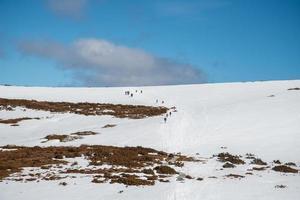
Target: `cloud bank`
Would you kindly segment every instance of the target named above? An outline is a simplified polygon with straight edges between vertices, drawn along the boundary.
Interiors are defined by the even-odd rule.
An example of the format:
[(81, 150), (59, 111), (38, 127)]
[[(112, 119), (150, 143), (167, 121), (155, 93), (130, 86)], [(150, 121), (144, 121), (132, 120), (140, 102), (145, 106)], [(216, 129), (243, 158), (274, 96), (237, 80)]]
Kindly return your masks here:
[(204, 75), (200, 70), (190, 64), (180, 63), (170, 59), (157, 57), (142, 50), (114, 44), (108, 41), (99, 39), (80, 39), (68, 45), (51, 41), (24, 41), (19, 44), (18, 49), (25, 55), (34, 56), (55, 61), (58, 65), (64, 69), (72, 71), (74, 75), (74, 81), (78, 81), (87, 86), (128, 86), (151, 85), (182, 84), (200, 83), (204, 81)]

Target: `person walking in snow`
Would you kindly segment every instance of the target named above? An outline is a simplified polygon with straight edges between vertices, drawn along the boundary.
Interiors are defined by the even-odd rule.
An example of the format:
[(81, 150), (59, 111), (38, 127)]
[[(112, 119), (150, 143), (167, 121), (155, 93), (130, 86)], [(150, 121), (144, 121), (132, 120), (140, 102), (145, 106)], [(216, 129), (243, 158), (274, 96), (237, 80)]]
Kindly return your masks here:
[(132, 92), (130, 96), (133, 97), (133, 93)]
[(167, 119), (165, 116), (164, 121), (165, 124), (167, 120)]

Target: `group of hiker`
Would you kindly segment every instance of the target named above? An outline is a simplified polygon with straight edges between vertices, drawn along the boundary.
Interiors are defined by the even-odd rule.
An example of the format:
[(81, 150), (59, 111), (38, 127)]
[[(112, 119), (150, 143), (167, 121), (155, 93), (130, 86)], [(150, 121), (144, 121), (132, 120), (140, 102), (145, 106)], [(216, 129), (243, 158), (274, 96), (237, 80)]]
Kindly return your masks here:
[[(127, 91), (125, 91), (125, 95), (130, 95), (128, 96), (133, 97), (133, 92)], [(139, 92), (140, 93), (142, 94), (143, 92), (141, 89)], [(139, 90), (135, 90), (135, 93), (138, 93), (138, 91)]]
[(172, 115), (172, 112), (177, 112), (175, 107), (170, 108), (173, 110), (171, 111), (170, 111), (166, 114), (164, 118), (164, 122), (167, 123), (168, 116), (169, 117), (173, 116)]
[[(167, 112), (165, 116), (164, 117), (164, 123), (166, 123), (169, 116), (170, 118), (172, 114), (172, 111), (176, 112), (176, 108), (174, 107), (170, 108), (173, 110), (168, 112)], [(132, 97), (134, 96), (134, 92), (132, 92), (128, 90), (129, 91), (125, 91), (125, 95), (129, 95), (127, 96)], [(156, 100), (156, 104), (158, 104), (160, 102), (162, 104), (166, 103), (164, 102), (166, 101), (162, 100), (161, 101), (157, 99)], [(144, 92), (141, 90), (135, 90), (135, 93), (139, 94), (138, 93), (142, 94)]]
[[(159, 103), (159, 101), (160, 100), (156, 99), (156, 103)], [(162, 99), (161, 103), (164, 104), (164, 101)]]

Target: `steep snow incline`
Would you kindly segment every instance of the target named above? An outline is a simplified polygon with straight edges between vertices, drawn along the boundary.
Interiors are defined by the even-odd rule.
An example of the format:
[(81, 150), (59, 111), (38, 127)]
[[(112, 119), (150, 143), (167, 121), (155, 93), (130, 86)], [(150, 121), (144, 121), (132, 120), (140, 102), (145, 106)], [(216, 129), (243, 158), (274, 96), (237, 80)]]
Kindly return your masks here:
[[(0, 119), (7, 119), (21, 117), (41, 117), (41, 120), (34, 120), (22, 121), (18, 127), (14, 127), (4, 124), (0, 124), (0, 145), (13, 144), (34, 146), (95, 144), (123, 146), (140, 146), (149, 147), (170, 152), (180, 152), (193, 156), (197, 153), (206, 158), (223, 151), (244, 155), (249, 152), (257, 155), (265, 161), (271, 162), (276, 159), (286, 162), (293, 161), (300, 165), (300, 90), (287, 90), (291, 88), (300, 87), (300, 80), (293, 81), (281, 81), (211, 84), (149, 87), (103, 88), (58, 88), (8, 87), (0, 86), (0, 98), (16, 98), (55, 101), (137, 104), (170, 107), (175, 106), (178, 112), (173, 112), (165, 124), (162, 116), (137, 120), (129, 119), (120, 119), (109, 116), (85, 116), (73, 114), (56, 114), (40, 111), (16, 109), (15, 111), (0, 111)], [(262, 172), (265, 178), (250, 177), (239, 182), (232, 180), (214, 179), (207, 179), (203, 182), (190, 181), (183, 184), (174, 180), (169, 184), (160, 183), (152, 187), (139, 188), (133, 187), (126, 188), (121, 185), (112, 185), (108, 184), (100, 185), (91, 184), (83, 178), (79, 183), (64, 188), (57, 186), (57, 183), (26, 184), (18, 183), (0, 184), (0, 195), (0, 199), (52, 199), (42, 193), (50, 190), (52, 194), (59, 193), (61, 199), (80, 199), (84, 198), (99, 199), (296, 199), (300, 194), (300, 182), (299, 175), (286, 177), (279, 174), (271, 174)], [(41, 143), (43, 137), (50, 134), (64, 134), (85, 130), (99, 132), (100, 134), (65, 143), (55, 141)], [(201, 176), (210, 175), (211, 170), (220, 166), (215, 163), (209, 163), (201, 168), (193, 166), (186, 166), (185, 170)], [(287, 184), (289, 188), (279, 191), (274, 189), (275, 184)], [(133, 99), (123, 94), (127, 89), (134, 93)], [(37, 185), (41, 192), (32, 196), (30, 191), (34, 191)], [(117, 124), (112, 128), (101, 128), (107, 124)], [(117, 193), (120, 189), (125, 191), (122, 195)], [(16, 195), (13, 191), (24, 192)], [(239, 190), (235, 189), (238, 182)]]

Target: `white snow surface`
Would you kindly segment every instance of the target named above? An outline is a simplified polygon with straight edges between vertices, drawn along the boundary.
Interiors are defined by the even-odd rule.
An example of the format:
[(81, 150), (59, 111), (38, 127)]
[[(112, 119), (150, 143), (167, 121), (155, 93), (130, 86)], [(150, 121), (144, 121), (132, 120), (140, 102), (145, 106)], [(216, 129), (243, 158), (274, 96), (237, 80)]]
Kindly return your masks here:
[[(283, 162), (295, 162), (299, 170), (300, 159), (300, 90), (287, 90), (291, 88), (300, 87), (300, 80), (278, 81), (190, 85), (139, 87), (93, 88), (56, 88), (0, 86), (0, 98), (12, 98), (29, 99), (50, 101), (114, 103), (171, 107), (175, 106), (178, 112), (174, 112), (167, 119), (167, 123), (163, 121), (164, 116), (151, 117), (143, 119), (121, 119), (110, 116), (87, 116), (67, 113), (62, 114), (18, 108), (13, 111), (0, 110), (0, 119), (8, 119), (22, 117), (40, 117), (40, 120), (27, 120), (20, 122), (20, 126), (12, 126), (5, 124), (0, 124), (0, 146), (10, 144), (30, 146), (71, 145), (91, 144), (125, 146), (143, 146), (165, 151), (169, 153), (178, 152), (191, 156), (199, 155), (203, 158), (208, 158), (215, 154), (228, 151), (233, 154), (242, 155), (252, 153), (268, 163), (278, 159)], [(192, 200), (201, 199), (298, 199), (300, 195), (300, 174), (288, 175), (272, 171), (263, 171), (240, 180), (223, 178), (222, 175), (230, 173), (238, 173), (246, 168), (238, 167), (224, 172), (219, 170), (222, 164), (213, 160), (208, 160), (207, 164), (201, 165), (191, 163), (184, 166), (181, 170), (196, 177), (204, 177), (204, 181), (186, 180), (182, 183), (170, 178), (170, 183), (162, 183), (158, 182), (153, 186), (126, 187), (120, 184), (93, 184), (88, 177), (66, 180), (68, 186), (60, 186), (57, 181), (47, 181), (22, 183), (9, 181), (0, 182), (0, 200), (21, 199), (35, 200), (58, 199), (74, 200), (81, 199), (159, 199), (163, 200), (188, 199)], [(94, 131), (100, 134), (85, 137), (81, 139), (63, 143), (56, 141), (41, 143), (44, 136), (51, 134), (67, 134), (79, 131)], [(132, 98), (123, 93), (128, 90), (134, 94)], [(279, 184), (287, 185), (287, 187), (280, 189), (274, 187)], [(107, 124), (117, 124), (111, 128), (101, 128)], [(208, 178), (210, 176), (218, 176), (218, 179)], [(118, 193), (121, 189), (125, 192)]]

